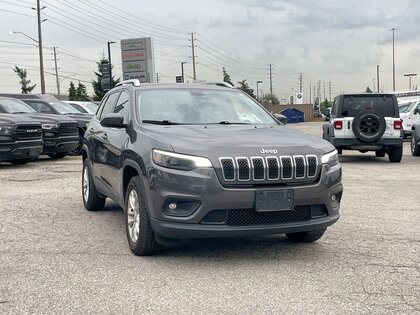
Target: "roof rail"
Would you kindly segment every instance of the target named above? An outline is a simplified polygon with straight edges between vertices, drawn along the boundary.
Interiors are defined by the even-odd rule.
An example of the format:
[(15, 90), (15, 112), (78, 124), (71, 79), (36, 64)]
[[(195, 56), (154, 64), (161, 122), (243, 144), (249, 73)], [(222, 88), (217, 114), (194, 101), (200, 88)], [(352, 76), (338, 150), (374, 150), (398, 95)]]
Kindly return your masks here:
[(137, 79), (132, 79), (128, 80), (125, 80), (116, 84), (115, 87), (117, 87), (123, 85), (130, 85), (128, 84), (135, 86), (140, 86), (140, 81)]
[(194, 83), (198, 83), (211, 85), (224, 86), (222, 87), (234, 88), (234, 86), (226, 82), (222, 81), (213, 82), (199, 81), (194, 81)]

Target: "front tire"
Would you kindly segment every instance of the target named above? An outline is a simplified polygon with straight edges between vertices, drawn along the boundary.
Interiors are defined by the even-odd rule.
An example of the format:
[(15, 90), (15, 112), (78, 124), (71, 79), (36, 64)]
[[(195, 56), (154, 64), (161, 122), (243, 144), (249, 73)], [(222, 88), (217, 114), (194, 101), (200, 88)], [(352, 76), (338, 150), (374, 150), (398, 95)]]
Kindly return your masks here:
[(33, 159), (22, 159), (18, 160), (13, 160), (9, 162), (13, 165), (24, 165), (31, 161)]
[(67, 154), (67, 152), (64, 152), (60, 153), (49, 153), (48, 156), (52, 159), (59, 159), (64, 158)]
[(127, 188), (125, 204), (126, 208), (125, 210), (126, 220), (126, 233), (130, 249), (135, 255), (144, 256), (155, 255), (159, 249), (159, 245), (156, 241), (155, 234), (151, 227), (145, 195), (139, 176), (135, 176), (130, 181)]
[(375, 151), (376, 158), (377, 157), (384, 157), (386, 152), (384, 149), (379, 150)]
[(324, 234), (326, 230), (327, 229), (322, 229), (324, 230), (310, 231), (294, 233), (286, 233), (287, 238), (293, 242), (300, 243), (310, 243), (319, 240)]
[(95, 211), (102, 210), (105, 204), (106, 198), (98, 192), (93, 181), (91, 170), (87, 159), (85, 159), (83, 163), (82, 180), (82, 195), (84, 206), (88, 211)]
[(397, 163), (401, 161), (403, 153), (403, 148), (402, 146), (399, 146), (395, 147), (390, 147), (389, 150), (388, 154), (389, 158), (389, 161), (393, 163)]

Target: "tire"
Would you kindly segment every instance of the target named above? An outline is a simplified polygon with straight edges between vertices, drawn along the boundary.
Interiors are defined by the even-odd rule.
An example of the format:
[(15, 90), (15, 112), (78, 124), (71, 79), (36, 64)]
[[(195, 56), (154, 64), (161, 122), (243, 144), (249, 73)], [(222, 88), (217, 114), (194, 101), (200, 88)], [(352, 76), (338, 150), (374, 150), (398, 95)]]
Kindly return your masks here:
[(323, 230), (310, 231), (294, 233), (286, 233), (287, 238), (291, 241), (293, 242), (300, 243), (310, 243), (319, 240), (324, 234), (326, 230), (327, 229), (323, 229)]
[(340, 155), (342, 155), (342, 148), (338, 147), (336, 147), (337, 153)]
[(83, 140), (84, 136), (80, 131), (79, 134), (79, 141), (77, 147), (72, 151), (68, 154), (74, 156), (81, 155), (83, 148)]
[(403, 147), (401, 146), (398, 146), (394, 147), (390, 147), (389, 150), (388, 154), (389, 158), (389, 161), (393, 163), (397, 163), (401, 161), (403, 153)]
[(82, 180), (82, 197), (85, 209), (89, 211), (95, 211), (102, 210), (105, 204), (106, 198), (97, 191), (93, 181), (91, 170), (87, 159), (85, 159), (83, 163)]
[(67, 154), (67, 152), (63, 152), (59, 153), (52, 153), (46, 154), (52, 159), (59, 159), (64, 158)]
[(411, 139), (411, 154), (414, 156), (420, 156), (420, 146), (418, 145), (418, 141), (419, 141), (415, 132), (415, 130), (412, 134)]
[(145, 195), (139, 176), (135, 176), (130, 181), (127, 188), (125, 204), (126, 230), (127, 237), (130, 249), (135, 255), (142, 256), (146, 256), (155, 255), (158, 251), (160, 246), (156, 241), (155, 234), (151, 227)]
[(31, 161), (33, 159), (21, 159), (20, 160), (16, 160), (8, 161), (13, 165), (24, 165)]
[(362, 112), (354, 117), (352, 124), (352, 129), (354, 134), (360, 141), (369, 143), (374, 142), (380, 139), (384, 133), (386, 128), (386, 122), (383, 116), (380, 116), (374, 113), (370, 112)]
[(384, 149), (379, 150), (375, 151), (376, 158), (377, 157), (384, 157), (386, 152)]

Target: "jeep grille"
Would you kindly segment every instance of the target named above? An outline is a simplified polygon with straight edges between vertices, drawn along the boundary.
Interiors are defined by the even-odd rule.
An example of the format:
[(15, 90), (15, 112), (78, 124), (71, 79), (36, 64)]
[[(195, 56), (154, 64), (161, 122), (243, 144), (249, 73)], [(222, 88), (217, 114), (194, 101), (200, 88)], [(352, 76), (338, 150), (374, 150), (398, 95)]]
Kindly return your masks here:
[(316, 177), (318, 170), (318, 159), (316, 155), (297, 155), (295, 156), (288, 156), (248, 157), (238, 157), (234, 158), (230, 157), (223, 157), (219, 159), (220, 161), (223, 179), (230, 182), (236, 181), (243, 182), (251, 182), (270, 181), (268, 182), (313, 179)]

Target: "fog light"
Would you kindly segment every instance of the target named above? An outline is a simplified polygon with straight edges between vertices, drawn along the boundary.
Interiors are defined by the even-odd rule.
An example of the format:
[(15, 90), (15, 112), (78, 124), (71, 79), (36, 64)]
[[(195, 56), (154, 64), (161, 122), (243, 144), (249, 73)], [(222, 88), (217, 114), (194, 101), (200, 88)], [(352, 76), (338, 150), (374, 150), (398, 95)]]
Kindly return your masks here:
[(164, 203), (163, 208), (162, 210), (165, 215), (183, 217), (192, 215), (200, 206), (201, 205), (201, 201), (197, 200), (190, 200), (174, 198), (170, 198)]

